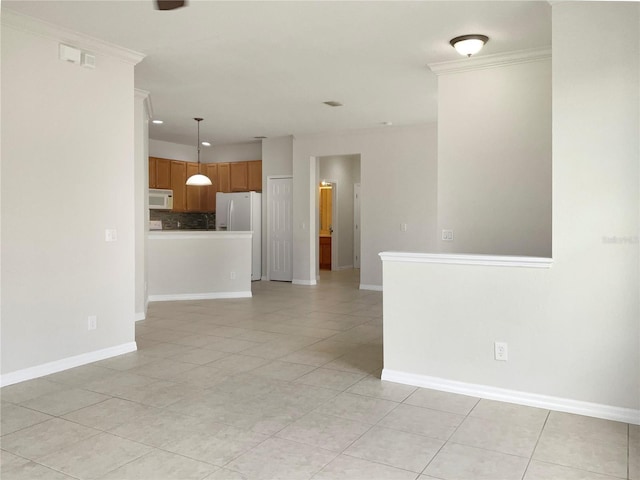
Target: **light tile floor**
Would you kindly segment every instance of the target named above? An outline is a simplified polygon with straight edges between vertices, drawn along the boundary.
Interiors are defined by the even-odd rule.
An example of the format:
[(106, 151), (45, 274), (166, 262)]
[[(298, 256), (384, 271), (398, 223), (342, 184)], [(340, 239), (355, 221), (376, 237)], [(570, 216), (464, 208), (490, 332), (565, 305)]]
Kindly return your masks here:
[(151, 303), (147, 320), (136, 324), (139, 351), (2, 389), (1, 479), (106, 479), (116, 480), (209, 479), (368, 479), (526, 479), (640, 479), (640, 427), (596, 419), (468, 397), (379, 381), (382, 365), (382, 294), (357, 290), (358, 271), (323, 272), (319, 286), (307, 287), (275, 282), (254, 282), (252, 299)]

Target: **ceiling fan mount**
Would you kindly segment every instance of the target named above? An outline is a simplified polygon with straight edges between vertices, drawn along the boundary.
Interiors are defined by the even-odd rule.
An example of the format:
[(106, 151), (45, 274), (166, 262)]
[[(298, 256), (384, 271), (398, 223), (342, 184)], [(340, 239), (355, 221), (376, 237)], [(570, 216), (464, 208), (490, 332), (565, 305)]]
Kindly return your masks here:
[(155, 0), (156, 4), (156, 8), (159, 10), (173, 10), (182, 7), (186, 6), (186, 0)]

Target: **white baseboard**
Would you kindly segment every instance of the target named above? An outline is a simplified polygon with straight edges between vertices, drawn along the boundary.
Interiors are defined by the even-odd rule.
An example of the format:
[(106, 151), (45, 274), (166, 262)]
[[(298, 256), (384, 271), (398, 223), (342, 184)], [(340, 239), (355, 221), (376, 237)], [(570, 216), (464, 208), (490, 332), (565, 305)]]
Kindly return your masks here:
[(388, 369), (382, 369), (382, 380), (442, 391), (467, 395), (482, 398), (546, 409), (588, 416), (640, 425), (640, 410), (594, 403), (500, 388), (484, 385), (474, 384), (434, 377), (402, 372)]
[(314, 280), (309, 280), (293, 279), (292, 282), (292, 284), (297, 285), (316, 285), (318, 281)]
[(383, 291), (383, 287), (384, 286), (380, 285), (360, 284), (359, 287), (360, 290)]
[(269, 280), (266, 275), (262, 275), (264, 276), (261, 276), (261, 280), (263, 281), (267, 281)]
[(134, 320), (135, 322), (144, 320), (146, 319), (146, 315), (145, 312), (136, 312), (134, 318)]
[(136, 342), (130, 342), (124, 344), (78, 355), (12, 372), (0, 376), (0, 386), (4, 387), (10, 385), (37, 378), (72, 368), (84, 365), (116, 356), (132, 352), (137, 350)]
[(220, 299), (241, 298), (251, 298), (252, 294), (251, 291), (240, 291), (236, 292), (217, 292), (205, 293), (183, 294), (174, 294), (152, 295), (149, 296), (149, 301), (152, 302), (173, 301), (192, 300)]

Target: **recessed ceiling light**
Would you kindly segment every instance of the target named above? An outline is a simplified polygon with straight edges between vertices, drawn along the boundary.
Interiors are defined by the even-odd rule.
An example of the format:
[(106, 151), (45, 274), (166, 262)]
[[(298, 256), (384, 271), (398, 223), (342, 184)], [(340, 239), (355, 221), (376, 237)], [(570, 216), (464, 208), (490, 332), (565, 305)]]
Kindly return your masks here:
[(157, 120), (152, 120), (152, 123), (155, 124), (163, 124), (163, 121), (161, 120), (155, 119)]
[(389, 121), (385, 121), (380, 123), (382, 124), (380, 125), (389, 126), (393, 125), (393, 123)]
[(211, 143), (206, 141), (204, 141), (200, 143), (202, 144), (202, 145), (207, 147), (211, 146)]
[(324, 104), (332, 107), (336, 107), (343, 106), (343, 104), (337, 101), (325, 101)]

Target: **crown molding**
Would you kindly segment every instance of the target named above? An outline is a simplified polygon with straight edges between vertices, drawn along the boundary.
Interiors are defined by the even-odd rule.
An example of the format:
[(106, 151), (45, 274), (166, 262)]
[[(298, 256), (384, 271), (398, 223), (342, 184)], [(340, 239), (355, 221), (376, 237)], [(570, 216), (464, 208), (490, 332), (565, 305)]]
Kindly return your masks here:
[(551, 47), (545, 47), (545, 48), (522, 50), (499, 54), (489, 55), (451, 61), (427, 64), (431, 71), (437, 75), (441, 75), (493, 68), (533, 62), (545, 60), (551, 58)]
[(145, 56), (144, 54), (101, 40), (100, 39), (25, 15), (18, 13), (3, 6), (1, 17), (2, 28), (8, 27), (27, 32), (88, 51), (113, 57), (130, 64), (134, 65), (140, 62)]
[(150, 92), (139, 88), (134, 88), (134, 96), (139, 99), (143, 100), (146, 112), (148, 119), (153, 118), (153, 109)]

